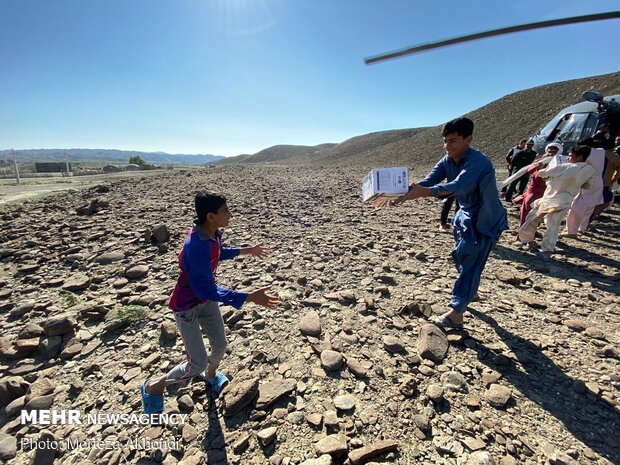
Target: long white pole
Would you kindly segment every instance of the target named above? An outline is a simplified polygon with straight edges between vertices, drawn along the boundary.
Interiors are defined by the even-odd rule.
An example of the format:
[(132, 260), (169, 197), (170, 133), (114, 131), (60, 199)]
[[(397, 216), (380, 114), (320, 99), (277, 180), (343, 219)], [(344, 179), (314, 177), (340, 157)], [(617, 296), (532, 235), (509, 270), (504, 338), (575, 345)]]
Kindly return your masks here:
[(66, 169), (67, 176), (68, 176), (70, 172), (68, 158), (67, 154), (67, 150), (65, 148), (64, 153), (65, 157)]
[(11, 148), (12, 157), (13, 155), (14, 167), (15, 171), (16, 179), (17, 184), (20, 184), (20, 179), (18, 167), (14, 150), (12, 149)]

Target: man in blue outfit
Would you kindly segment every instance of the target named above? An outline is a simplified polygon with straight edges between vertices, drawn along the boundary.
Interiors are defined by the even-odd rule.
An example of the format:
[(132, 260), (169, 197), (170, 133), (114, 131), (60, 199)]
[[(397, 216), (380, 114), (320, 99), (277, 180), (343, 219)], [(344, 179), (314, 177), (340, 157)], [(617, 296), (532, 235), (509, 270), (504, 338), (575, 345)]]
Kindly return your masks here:
[(455, 244), (452, 256), (459, 274), (454, 286), (449, 311), (432, 321), (440, 327), (461, 329), (463, 325), (463, 313), (476, 294), (480, 283), (481, 275), (491, 250), (503, 231), (508, 229), (507, 214), (499, 199), (494, 168), (490, 159), (483, 153), (470, 147), (473, 136), (474, 122), (467, 118), (459, 118), (444, 124), (442, 135), (446, 154), (419, 184), (411, 184), (409, 192), (393, 201), (393, 206), (416, 198), (432, 196), (439, 198), (453, 195), (460, 206), (452, 221)]

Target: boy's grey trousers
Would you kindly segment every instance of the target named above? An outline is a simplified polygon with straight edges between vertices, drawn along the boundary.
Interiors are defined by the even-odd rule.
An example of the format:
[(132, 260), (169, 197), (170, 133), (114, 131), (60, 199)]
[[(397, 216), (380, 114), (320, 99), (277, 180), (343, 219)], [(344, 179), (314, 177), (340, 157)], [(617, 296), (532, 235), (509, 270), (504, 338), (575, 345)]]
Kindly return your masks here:
[[(225, 353), (227, 344), (223, 319), (217, 302), (210, 301), (182, 312), (174, 312), (176, 324), (184, 344), (188, 360), (176, 366), (167, 373), (166, 385), (187, 381), (193, 377), (199, 375), (206, 376), (205, 371), (209, 364), (218, 365)], [(205, 332), (210, 344), (211, 353), (207, 355), (201, 330)]]

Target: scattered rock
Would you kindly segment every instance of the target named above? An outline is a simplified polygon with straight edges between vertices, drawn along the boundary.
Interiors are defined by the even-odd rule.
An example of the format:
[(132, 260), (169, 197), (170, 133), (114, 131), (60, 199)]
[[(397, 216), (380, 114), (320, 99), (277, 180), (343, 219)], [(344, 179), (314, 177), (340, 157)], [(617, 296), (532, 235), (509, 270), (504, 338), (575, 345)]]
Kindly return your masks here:
[(56, 385), (51, 379), (42, 377), (37, 379), (30, 385), (27, 393), (25, 397), (25, 401), (28, 402), (34, 398), (48, 395), (54, 393)]
[(321, 426), (323, 420), (323, 416), (319, 413), (312, 413), (306, 416), (306, 421), (312, 426), (316, 428)]
[(5, 406), (12, 402), (14, 400), (26, 394), (31, 384), (27, 382), (21, 377), (15, 376), (13, 377), (8, 377), (0, 380), (0, 405)]
[(473, 438), (469, 437), (470, 438), (466, 438), (463, 442), (469, 450), (473, 451), (477, 451), (486, 447), (486, 443), (483, 441), (477, 438)]
[(198, 431), (191, 424), (187, 423), (185, 423), (182, 428), (181, 436), (184, 442), (188, 444), (189, 444), (196, 440), (198, 436)]
[(522, 296), (521, 297), (521, 301), (525, 304), (535, 309), (545, 309), (547, 308), (547, 304), (543, 301), (534, 297), (528, 295), (524, 295)]
[(66, 334), (72, 331), (75, 326), (76, 328), (77, 324), (75, 318), (71, 315), (67, 313), (59, 315), (50, 317), (45, 322), (43, 327), (45, 335), (50, 336), (61, 336)]
[(16, 438), (9, 435), (5, 433), (0, 432), (0, 460), (8, 461), (16, 457), (17, 451), (17, 442)]
[[(259, 394), (259, 379), (255, 377), (247, 380), (237, 381), (235, 379), (225, 388), (220, 397), (225, 416), (229, 417), (237, 414), (256, 399)], [(267, 397), (267, 393), (264, 393), (263, 402), (270, 401), (272, 404), (276, 399), (271, 400)], [(271, 394), (273, 396), (278, 395), (274, 388)]]
[(113, 251), (111, 252), (106, 252), (102, 254), (95, 258), (95, 261), (100, 264), (105, 265), (113, 263), (119, 261), (124, 260), (125, 256), (124, 252), (120, 251)]
[(38, 439), (38, 444), (43, 446), (36, 447), (32, 462), (33, 465), (52, 465), (58, 453), (58, 447), (59, 441), (57, 437), (48, 430), (43, 430)]
[(239, 455), (243, 453), (249, 446), (250, 439), (250, 435), (247, 433), (242, 433), (240, 437), (234, 442), (232, 447), (235, 454)]
[(418, 344), (418, 352), (421, 358), (431, 360), (435, 362), (441, 362), (446, 356), (448, 349), (448, 341), (446, 335), (436, 326), (432, 324), (425, 324), (420, 328)]
[(333, 402), (335, 407), (340, 411), (350, 411), (354, 409), (356, 404), (354, 399), (349, 396), (345, 395), (341, 395), (334, 398)]
[(355, 376), (359, 378), (368, 378), (368, 372), (361, 363), (356, 360), (352, 358), (347, 358), (346, 362), (348, 370)]
[(316, 455), (321, 456), (327, 454), (334, 458), (344, 457), (348, 451), (346, 436), (341, 434), (333, 434), (327, 436), (319, 441), (315, 446)]
[(64, 282), (62, 288), (67, 291), (74, 292), (81, 291), (90, 287), (91, 283), (91, 279), (88, 275), (82, 274), (74, 274)]
[(433, 383), (429, 385), (426, 392), (428, 397), (433, 401), (436, 402), (441, 402), (443, 399), (444, 393), (444, 389), (441, 385)]
[(496, 465), (496, 463), (492, 456), (488, 452), (484, 451), (478, 451), (471, 454), (468, 459), (466, 465)]
[(402, 344), (402, 340), (396, 337), (387, 335), (389, 336), (383, 336), (382, 340), (385, 350), (391, 353), (396, 353), (404, 351), (405, 349), (404, 345)]
[(257, 402), (256, 408), (260, 410), (266, 409), (283, 396), (294, 392), (296, 385), (296, 381), (293, 379), (286, 379), (282, 380), (273, 380), (259, 385), (259, 396)]
[(416, 378), (412, 376), (406, 376), (399, 386), (399, 390), (404, 396), (408, 398), (416, 396), (418, 392), (418, 382)]
[(13, 307), (9, 313), (10, 316), (16, 318), (21, 317), (31, 311), (34, 307), (36, 302), (31, 299), (23, 301), (18, 303)]
[(501, 385), (497, 384), (492, 384), (486, 392), (485, 396), (490, 405), (497, 408), (504, 408), (512, 396), (511, 389)]
[(301, 463), (301, 465), (331, 465), (333, 464), (332, 457), (328, 454), (324, 454), (317, 458), (313, 459), (309, 459)]
[(169, 241), (171, 235), (166, 225), (164, 224), (159, 224), (152, 229), (150, 233), (149, 241), (154, 244), (159, 245), (166, 243)]
[(454, 371), (449, 371), (442, 374), (441, 377), (441, 381), (444, 387), (453, 391), (457, 391), (468, 392), (468, 387), (467, 382), (464, 376), (458, 372)]
[(587, 328), (592, 325), (586, 321), (582, 320), (574, 319), (570, 319), (563, 321), (563, 324), (568, 327), (568, 328), (578, 332), (581, 332), (587, 329)]
[(258, 432), (257, 437), (259, 442), (262, 447), (266, 447), (276, 440), (277, 436), (277, 427), (269, 427)]
[(321, 352), (321, 363), (325, 370), (330, 371), (335, 371), (339, 370), (343, 367), (344, 361), (342, 354), (333, 350), (325, 350)]
[(370, 459), (379, 455), (397, 451), (398, 447), (398, 442), (393, 440), (382, 440), (356, 450), (349, 452), (349, 459), (352, 465), (356, 465), (364, 463)]
[(170, 321), (166, 321), (161, 324), (161, 338), (165, 341), (174, 342), (177, 338), (177, 328), (175, 323)]
[(303, 316), (300, 321), (300, 329), (301, 333), (307, 335), (315, 337), (319, 337), (321, 334), (321, 323), (320, 318), (318, 312), (314, 311), (310, 311)]
[(148, 273), (150, 268), (146, 265), (136, 265), (129, 268), (125, 271), (125, 277), (129, 279), (137, 279), (145, 277)]
[(186, 394), (182, 396), (177, 400), (180, 410), (183, 412), (191, 412), (194, 408), (194, 403), (191, 397), (187, 394)]
[(53, 405), (54, 399), (54, 394), (51, 394), (43, 396), (35, 397), (26, 403), (24, 409), (29, 411), (34, 410), (48, 410)]

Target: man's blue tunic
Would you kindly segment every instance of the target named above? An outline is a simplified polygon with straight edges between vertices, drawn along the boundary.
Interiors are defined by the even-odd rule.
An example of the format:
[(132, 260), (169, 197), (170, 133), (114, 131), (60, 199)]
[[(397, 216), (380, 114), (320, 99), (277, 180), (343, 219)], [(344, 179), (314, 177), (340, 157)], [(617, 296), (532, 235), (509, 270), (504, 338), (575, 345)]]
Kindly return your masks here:
[(432, 196), (443, 197), (447, 191), (455, 196), (460, 206), (452, 221), (455, 241), (455, 246), (452, 254), (459, 276), (454, 286), (451, 302), (449, 306), (462, 313), (476, 293), (480, 282), (481, 275), (491, 250), (502, 232), (508, 228), (507, 213), (500, 201), (496, 183), (495, 170), (491, 161), (485, 154), (472, 148), (468, 148), (458, 165), (446, 155), (440, 160), (419, 185), (430, 188)]

